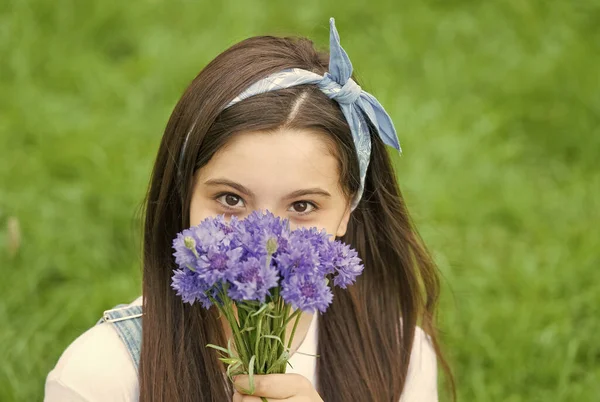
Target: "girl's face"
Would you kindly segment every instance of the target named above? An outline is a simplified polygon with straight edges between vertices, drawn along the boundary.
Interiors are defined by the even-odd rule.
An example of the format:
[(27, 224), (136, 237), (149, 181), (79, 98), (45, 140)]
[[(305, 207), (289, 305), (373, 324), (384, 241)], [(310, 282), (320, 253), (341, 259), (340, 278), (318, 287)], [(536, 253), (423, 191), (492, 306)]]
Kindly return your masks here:
[(190, 226), (198, 225), (205, 218), (225, 214), (227, 219), (233, 214), (241, 220), (254, 210), (267, 210), (278, 216), (289, 219), (291, 229), (302, 226), (324, 229), (330, 234), (341, 237), (345, 234), (350, 214), (350, 204), (339, 185), (338, 160), (328, 151), (328, 144), (318, 132), (303, 130), (280, 130), (276, 132), (257, 132), (241, 133), (235, 136), (213, 156), (209, 163), (195, 173), (193, 191), (190, 209)]

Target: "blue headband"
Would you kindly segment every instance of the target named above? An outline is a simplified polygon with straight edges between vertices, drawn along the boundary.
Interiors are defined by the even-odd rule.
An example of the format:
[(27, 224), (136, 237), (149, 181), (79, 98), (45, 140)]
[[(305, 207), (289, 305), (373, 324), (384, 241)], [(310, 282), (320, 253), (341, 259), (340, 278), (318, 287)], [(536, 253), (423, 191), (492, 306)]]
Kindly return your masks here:
[[(252, 96), (280, 89), (306, 84), (316, 84), (319, 89), (330, 98), (337, 101), (350, 127), (359, 160), (360, 180), (360, 188), (352, 202), (351, 209), (354, 210), (360, 201), (364, 188), (366, 173), (370, 158), (371, 148), (370, 133), (365, 116), (375, 128), (378, 134), (384, 143), (402, 152), (395, 128), (391, 119), (382, 106), (372, 95), (363, 90), (351, 77), (353, 69), (348, 56), (341, 46), (339, 36), (335, 26), (334, 18), (330, 18), (330, 50), (329, 71), (322, 76), (303, 69), (287, 69), (270, 75), (258, 81), (250, 86), (228, 104), (225, 109)], [(182, 160), (191, 129), (186, 138), (181, 152), (180, 163)]]

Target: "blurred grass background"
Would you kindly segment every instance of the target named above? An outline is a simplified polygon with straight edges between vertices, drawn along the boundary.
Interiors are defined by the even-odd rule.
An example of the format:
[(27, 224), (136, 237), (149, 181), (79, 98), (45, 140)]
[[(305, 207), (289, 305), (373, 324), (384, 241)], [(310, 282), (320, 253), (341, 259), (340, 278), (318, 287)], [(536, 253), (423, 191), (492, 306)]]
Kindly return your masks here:
[(252, 34), (303, 34), (327, 49), (328, 17), (335, 16), (343, 43), (365, 88), (376, 95), (395, 120), (405, 154), (396, 161), (402, 189), (421, 232), (440, 265), (445, 280), (440, 319), (444, 341), (457, 378), (459, 401), (596, 401), (600, 392), (600, 110), (600, 1), (532, 0), (474, 1), (470, 0), (337, 2), (310, 0), (299, 3), (260, 1), (85, 1), (5, 0), (0, 3), (0, 323), (0, 401), (41, 401), (45, 377), (67, 345), (99, 318), (103, 310), (135, 298), (140, 293), (139, 222), (134, 215), (143, 197), (163, 128), (182, 90), (204, 65), (230, 45)]

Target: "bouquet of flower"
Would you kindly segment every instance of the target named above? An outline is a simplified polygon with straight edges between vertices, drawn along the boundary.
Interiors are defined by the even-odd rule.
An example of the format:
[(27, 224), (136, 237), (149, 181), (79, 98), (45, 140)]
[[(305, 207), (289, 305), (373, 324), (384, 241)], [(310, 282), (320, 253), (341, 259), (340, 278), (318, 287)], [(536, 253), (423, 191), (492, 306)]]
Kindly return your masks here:
[[(208, 344), (221, 354), (220, 360), (227, 365), (227, 374), (230, 379), (239, 374), (249, 374), (251, 393), (253, 392), (253, 374), (284, 373), (289, 359), (292, 342), (302, 311), (325, 312), (333, 297), (329, 283), (344, 288), (353, 283), (364, 268), (356, 251), (339, 241), (331, 240), (324, 230), (320, 232), (315, 228), (299, 228), (291, 232), (288, 221), (275, 216), (269, 212), (263, 213), (255, 211), (242, 221), (233, 216), (227, 223), (223, 215), (205, 219), (200, 224), (180, 232), (173, 242), (175, 260), (179, 267), (173, 271), (172, 286), (185, 303), (199, 302), (206, 308), (216, 306), (231, 326), (234, 348), (230, 338), (227, 347)], [(293, 328), (288, 336), (285, 329), (293, 322)]]

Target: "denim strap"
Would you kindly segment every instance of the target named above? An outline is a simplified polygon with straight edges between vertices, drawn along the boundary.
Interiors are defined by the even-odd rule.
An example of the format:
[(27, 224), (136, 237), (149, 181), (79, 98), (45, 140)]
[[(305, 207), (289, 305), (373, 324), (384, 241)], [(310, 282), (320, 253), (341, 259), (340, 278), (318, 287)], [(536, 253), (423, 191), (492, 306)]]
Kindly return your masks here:
[(117, 332), (119, 336), (125, 345), (132, 359), (136, 372), (138, 371), (140, 356), (142, 336), (142, 306), (136, 305), (132, 306), (125, 304), (120, 304), (114, 308), (104, 311), (103, 318), (98, 321), (97, 325), (104, 323), (111, 323)]

